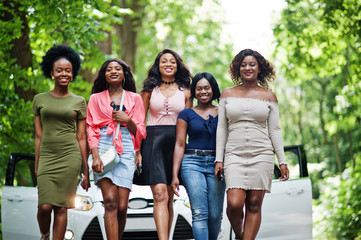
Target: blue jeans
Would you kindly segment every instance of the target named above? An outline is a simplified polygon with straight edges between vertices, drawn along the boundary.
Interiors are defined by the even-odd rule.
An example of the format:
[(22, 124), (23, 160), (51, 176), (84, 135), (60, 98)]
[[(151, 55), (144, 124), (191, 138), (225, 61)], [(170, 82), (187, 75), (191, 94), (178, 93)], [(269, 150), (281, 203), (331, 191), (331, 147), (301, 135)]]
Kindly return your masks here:
[(220, 183), (214, 178), (215, 156), (201, 156), (190, 154), (185, 154), (181, 166), (181, 172), (183, 183), (187, 191), (191, 205), (192, 217), (192, 224), (193, 234), (196, 240), (212, 240), (216, 240), (219, 233), (222, 220), (223, 204), (224, 200), (225, 184), (223, 179)]

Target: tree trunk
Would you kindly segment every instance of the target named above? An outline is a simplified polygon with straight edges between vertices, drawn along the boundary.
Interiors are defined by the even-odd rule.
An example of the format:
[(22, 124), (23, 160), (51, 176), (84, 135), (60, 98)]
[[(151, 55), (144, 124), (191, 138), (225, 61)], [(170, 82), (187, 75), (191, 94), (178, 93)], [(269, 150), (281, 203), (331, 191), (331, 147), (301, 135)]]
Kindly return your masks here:
[[(109, 55), (112, 53), (112, 40), (111, 33), (107, 31), (106, 32), (107, 36), (108, 36), (106, 40), (104, 41), (97, 41), (96, 46), (102, 53)], [(91, 69), (87, 68), (82, 68), (81, 71), (80, 75), (82, 76), (82, 79), (88, 82), (93, 83), (93, 82), (98, 74), (98, 72), (100, 68), (100, 65), (97, 69), (97, 70), (94, 74)], [(88, 56), (86, 57), (90, 58), (93, 56)]]
[(132, 10), (133, 14), (123, 16), (123, 24), (115, 24), (116, 33), (121, 47), (120, 54), (121, 58), (132, 68), (133, 72), (135, 71), (135, 57), (137, 48), (137, 44), (136, 40), (137, 38), (137, 34), (140, 30), (142, 26), (142, 18), (144, 17), (144, 13), (145, 1), (143, 0), (134, 0), (130, 1), (124, 0), (119, 0), (119, 6), (122, 8), (128, 8)]
[(355, 161), (353, 150), (353, 144), (351, 135), (350, 131), (347, 131), (346, 136), (347, 140), (349, 144), (349, 149), (348, 147), (350, 159), (352, 160), (352, 168), (354, 169), (356, 164)]
[[(21, 34), (20, 38), (14, 39), (12, 41), (12, 47), (10, 51), (10, 57), (16, 60), (14, 64), (19, 66), (23, 69), (27, 70), (29, 67), (33, 69), (33, 63), (31, 51), (29, 34), (30, 30), (28, 24), (25, 11), (20, 11), (20, 5), (18, 2), (10, 1), (3, 1), (5, 6), (13, 9), (14, 13), (19, 16), (22, 21), (21, 26)], [(31, 86), (31, 85), (26, 78), (22, 77), (23, 78), (18, 79), (18, 82), (14, 81), (15, 92), (18, 94), (19, 98), (23, 99), (26, 101), (31, 101), (36, 93), (35, 89), (27, 88), (22, 87), (25, 86)], [(13, 21), (15, 16), (11, 13), (6, 11), (1, 20), (8, 21)]]
[(341, 159), (338, 146), (338, 140), (339, 132), (338, 129), (334, 135), (333, 140), (335, 155), (336, 160), (337, 164), (338, 172), (342, 172), (342, 166)]
[(323, 134), (324, 144), (327, 145), (329, 144), (328, 139), (328, 134), (325, 127), (324, 113), (323, 103), (324, 104), (323, 98), (325, 95), (325, 86), (321, 86), (322, 91), (321, 96), (319, 103), (319, 114), (321, 129)]

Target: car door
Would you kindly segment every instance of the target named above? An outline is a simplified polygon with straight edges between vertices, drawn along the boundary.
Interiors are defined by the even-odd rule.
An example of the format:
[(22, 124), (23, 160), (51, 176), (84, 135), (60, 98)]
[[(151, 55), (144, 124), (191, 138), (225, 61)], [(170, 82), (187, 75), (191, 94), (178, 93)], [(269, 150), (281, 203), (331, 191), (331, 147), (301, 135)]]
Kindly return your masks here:
[[(308, 176), (307, 165), (307, 161), (303, 146), (288, 146), (284, 148), (290, 172), (290, 179), (287, 181), (280, 181), (276, 179), (273, 179), (271, 193), (265, 195), (262, 211), (262, 221), (260, 230), (257, 239), (265, 239), (269, 240), (274, 239), (312, 239), (312, 189), (311, 182)], [(279, 173), (276, 169), (276, 178), (279, 178)]]
[(34, 167), (34, 156), (23, 154), (11, 154), (7, 171), (6, 182), (2, 192), (2, 204), (1, 208), (2, 230), (3, 239), (6, 240), (20, 240), (18, 239), (36, 240), (40, 239), (39, 229), (36, 217), (37, 211), (37, 192), (34, 173), (30, 169)]

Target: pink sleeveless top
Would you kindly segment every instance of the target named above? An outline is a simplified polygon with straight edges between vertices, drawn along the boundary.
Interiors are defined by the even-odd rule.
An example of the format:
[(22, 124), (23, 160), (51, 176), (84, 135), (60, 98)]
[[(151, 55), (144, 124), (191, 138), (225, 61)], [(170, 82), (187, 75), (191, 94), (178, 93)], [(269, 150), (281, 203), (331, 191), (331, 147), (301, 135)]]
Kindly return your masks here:
[(161, 92), (158, 86), (153, 89), (150, 100), (149, 107), (149, 114), (147, 124), (147, 126), (162, 125), (176, 125), (178, 115), (181, 111), (185, 109), (185, 100), (184, 91), (177, 89), (174, 95), (168, 98), (164, 97)]

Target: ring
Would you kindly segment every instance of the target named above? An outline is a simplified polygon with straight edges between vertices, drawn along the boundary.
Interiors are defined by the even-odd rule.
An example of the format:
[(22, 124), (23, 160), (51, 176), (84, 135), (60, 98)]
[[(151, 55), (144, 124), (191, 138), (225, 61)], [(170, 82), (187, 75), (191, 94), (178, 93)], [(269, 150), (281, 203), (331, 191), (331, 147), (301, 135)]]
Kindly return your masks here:
[(282, 176), (285, 178), (286, 178), (286, 175)]

